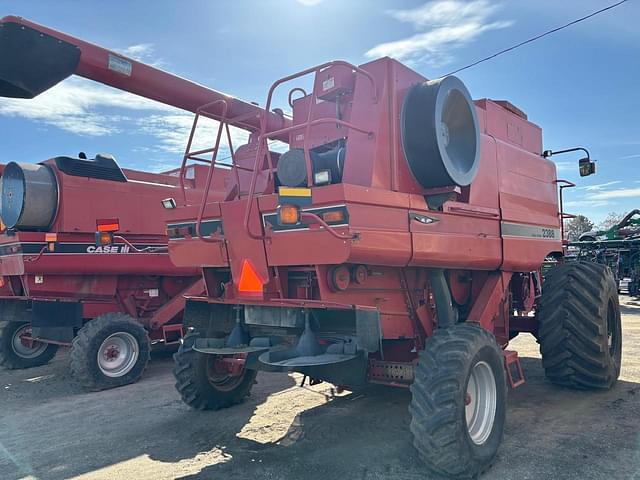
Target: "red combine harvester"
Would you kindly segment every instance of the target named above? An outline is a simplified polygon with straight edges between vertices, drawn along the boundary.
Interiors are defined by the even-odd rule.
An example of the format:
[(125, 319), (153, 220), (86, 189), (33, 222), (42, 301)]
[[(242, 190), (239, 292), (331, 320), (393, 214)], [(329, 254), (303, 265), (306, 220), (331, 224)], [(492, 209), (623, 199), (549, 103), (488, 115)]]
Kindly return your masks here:
[[(11, 162), (4, 169), (2, 180), (2, 219), (4, 223), (0, 239), (0, 258), (2, 317), (0, 321), (0, 365), (9, 368), (23, 368), (45, 364), (53, 357), (60, 345), (71, 345), (71, 371), (82, 385), (93, 390), (113, 387), (137, 381), (148, 362), (151, 343), (177, 344), (182, 336), (182, 314), (185, 294), (201, 294), (204, 290), (200, 267), (175, 267), (168, 256), (163, 200), (176, 196), (190, 202), (200, 202), (206, 186), (209, 198), (224, 199), (229, 169), (219, 169), (213, 182), (207, 180), (209, 169), (203, 165), (188, 165), (185, 157), (182, 169), (162, 174), (121, 169), (110, 155), (99, 155), (90, 160), (83, 154), (78, 158), (60, 156), (35, 165)], [(218, 93), (105, 50), (15, 17), (0, 20), (0, 97), (33, 98), (73, 73), (192, 111)]]
[[(516, 351), (506, 350), (511, 337), (527, 331), (539, 338), (546, 376), (553, 382), (575, 388), (610, 388), (619, 376), (621, 356), (621, 321), (616, 287), (610, 269), (600, 265), (562, 262), (542, 279), (541, 268), (547, 257), (562, 258), (560, 192), (554, 164), (542, 156), (542, 131), (508, 101), (472, 100), (462, 82), (453, 76), (430, 81), (395, 60), (384, 58), (359, 66), (335, 60), (276, 81), (269, 90), (260, 127), (253, 130), (249, 144), (235, 150), (231, 175), (238, 187), (226, 200), (176, 208), (168, 225), (170, 258), (179, 266), (202, 265), (208, 296), (188, 296), (184, 320), (191, 329), (175, 357), (176, 386), (186, 404), (198, 409), (219, 409), (241, 401), (251, 390), (257, 370), (299, 372), (312, 383), (327, 381), (352, 389), (372, 383), (411, 388), (411, 429), (417, 451), (432, 472), (456, 478), (473, 478), (490, 465), (501, 442), (505, 419), (507, 386), (517, 387), (526, 381)], [(289, 90), (292, 123), (276, 130), (270, 126), (275, 90), (307, 75), (314, 76), (311, 92), (294, 83)], [(281, 155), (269, 151), (268, 140), (285, 139), (290, 149)], [(220, 110), (218, 120), (238, 126), (234, 119)], [(211, 235), (192, 234), (208, 224)]]

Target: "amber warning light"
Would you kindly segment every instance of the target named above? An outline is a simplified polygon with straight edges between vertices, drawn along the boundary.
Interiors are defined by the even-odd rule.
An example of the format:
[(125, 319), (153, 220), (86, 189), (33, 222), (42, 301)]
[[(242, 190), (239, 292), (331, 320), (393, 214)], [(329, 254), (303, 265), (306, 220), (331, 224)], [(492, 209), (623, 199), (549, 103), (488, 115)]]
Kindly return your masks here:
[(97, 232), (114, 232), (119, 230), (119, 219), (99, 219), (96, 221), (97, 227)]
[(300, 221), (300, 208), (296, 205), (280, 205), (277, 210), (278, 216), (278, 220), (280, 225), (297, 225)]

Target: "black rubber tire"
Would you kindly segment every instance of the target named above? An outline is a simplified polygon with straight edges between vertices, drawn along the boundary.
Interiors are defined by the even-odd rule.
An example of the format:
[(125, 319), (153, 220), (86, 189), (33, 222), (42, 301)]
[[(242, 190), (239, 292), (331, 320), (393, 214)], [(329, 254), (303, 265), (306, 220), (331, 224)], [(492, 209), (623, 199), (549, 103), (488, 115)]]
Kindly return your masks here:
[(48, 363), (55, 355), (59, 347), (53, 344), (48, 344), (46, 348), (38, 357), (26, 358), (18, 354), (14, 349), (12, 345), (13, 338), (16, 333), (25, 326), (29, 325), (29, 322), (11, 321), (0, 321), (0, 366), (9, 369), (24, 369), (44, 365)]
[[(148, 334), (144, 327), (134, 319), (126, 314), (117, 312), (104, 314), (89, 321), (80, 329), (72, 344), (70, 358), (70, 366), (71, 374), (82, 387), (91, 391), (96, 391), (118, 387), (138, 381), (142, 375), (149, 361), (151, 346)], [(118, 377), (109, 377), (99, 369), (97, 357), (99, 348), (105, 339), (118, 332), (125, 332), (131, 334), (137, 341), (139, 351), (135, 365), (125, 374)]]
[[(446, 329), (439, 329), (427, 341), (415, 369), (415, 378), (411, 387), (412, 397), (410, 408), (411, 419), (410, 429), (413, 434), (413, 443), (420, 457), (432, 474), (449, 478), (468, 479), (475, 478), (491, 466), (501, 442), (505, 423), (507, 390), (503, 354), (493, 335), (477, 325), (461, 323)], [(496, 407), (494, 421), (491, 432), (484, 443), (476, 445), (469, 435), (465, 413), (467, 386), (473, 367), (481, 361), (486, 362), (490, 367), (496, 383)]]
[(245, 370), (237, 384), (231, 390), (221, 390), (209, 381), (207, 373), (209, 355), (203, 354), (194, 350), (195, 339), (200, 335), (196, 332), (191, 332), (184, 337), (178, 351), (174, 356), (175, 365), (173, 371), (174, 376), (176, 380), (175, 387), (180, 394), (184, 403), (197, 410), (216, 410), (228, 407), (242, 402), (249, 394), (252, 387), (255, 383), (257, 370)]
[[(563, 263), (551, 270), (544, 281), (537, 313), (539, 324), (538, 333), (543, 366), (547, 377), (553, 383), (577, 389), (609, 389), (615, 384), (620, 372), (622, 345), (622, 329), (617, 286), (611, 271), (606, 265), (582, 261)], [(611, 347), (609, 344), (611, 332)]]

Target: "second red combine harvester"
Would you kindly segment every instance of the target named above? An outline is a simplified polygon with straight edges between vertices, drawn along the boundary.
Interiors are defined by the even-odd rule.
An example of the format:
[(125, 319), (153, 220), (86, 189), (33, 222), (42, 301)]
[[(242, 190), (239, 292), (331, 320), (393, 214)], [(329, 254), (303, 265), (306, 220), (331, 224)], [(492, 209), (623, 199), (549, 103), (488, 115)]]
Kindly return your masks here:
[[(226, 200), (176, 208), (168, 227), (170, 256), (178, 266), (202, 265), (207, 295), (188, 297), (184, 321), (191, 329), (175, 357), (176, 386), (186, 404), (198, 409), (219, 409), (241, 401), (250, 391), (258, 370), (302, 373), (312, 384), (325, 380), (352, 390), (372, 383), (411, 388), (411, 429), (417, 451), (432, 472), (456, 478), (473, 478), (490, 466), (501, 442), (505, 421), (507, 386), (517, 387), (526, 381), (516, 352), (507, 349), (510, 338), (527, 331), (539, 338), (546, 376), (555, 383), (581, 389), (611, 387), (619, 376), (621, 356), (621, 321), (616, 287), (608, 267), (580, 262), (563, 264), (559, 183), (554, 164), (542, 156), (542, 131), (508, 101), (472, 100), (463, 83), (453, 76), (430, 81), (395, 60), (384, 58), (359, 66), (333, 61), (278, 80), (269, 91), (258, 128), (253, 128), (249, 143), (235, 150), (231, 178), (237, 186)], [(310, 74), (312, 91), (295, 84), (288, 92), (292, 118), (285, 127), (273, 128), (270, 119), (279, 113), (272, 103), (277, 88)], [(269, 139), (285, 140), (290, 149), (282, 154), (269, 152)], [(541, 266), (549, 256), (560, 262), (542, 281)], [(217, 110), (219, 120), (237, 126), (233, 115), (225, 114), (226, 101)], [(200, 235), (205, 224), (211, 235)]]
[[(51, 360), (60, 346), (71, 346), (71, 373), (84, 387), (94, 390), (119, 386), (138, 380), (147, 364), (152, 343), (168, 345), (177, 344), (182, 336), (182, 316), (185, 294), (201, 294), (204, 290), (200, 267), (175, 267), (169, 259), (162, 201), (174, 197), (191, 202), (201, 201), (209, 169), (196, 164), (163, 174), (121, 169), (111, 155), (98, 155), (92, 160), (81, 154), (77, 157), (59, 156), (37, 164), (11, 162), (3, 168), (1, 196), (3, 227), (0, 232), (0, 365), (6, 368), (25, 368), (44, 364)], [(0, 20), (0, 96), (28, 99), (36, 96), (74, 73), (128, 91), (191, 111), (210, 100), (213, 91), (101, 48), (15, 17)], [(206, 191), (209, 198), (224, 198), (228, 169), (222, 170)]]

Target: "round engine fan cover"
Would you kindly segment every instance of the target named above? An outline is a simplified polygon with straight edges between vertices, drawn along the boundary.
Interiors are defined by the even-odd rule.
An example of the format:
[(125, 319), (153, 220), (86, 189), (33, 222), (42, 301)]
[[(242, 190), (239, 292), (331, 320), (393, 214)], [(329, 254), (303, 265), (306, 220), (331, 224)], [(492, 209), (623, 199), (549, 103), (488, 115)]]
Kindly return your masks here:
[(410, 170), (417, 182), (424, 188), (433, 188), (457, 185), (464, 186), (471, 184), (477, 172), (480, 159), (480, 130), (475, 106), (468, 91), (460, 79), (452, 75), (440, 79), (415, 85), (409, 89), (405, 97), (401, 114), (401, 130), (403, 151)]

